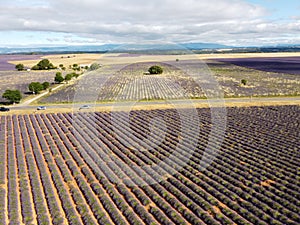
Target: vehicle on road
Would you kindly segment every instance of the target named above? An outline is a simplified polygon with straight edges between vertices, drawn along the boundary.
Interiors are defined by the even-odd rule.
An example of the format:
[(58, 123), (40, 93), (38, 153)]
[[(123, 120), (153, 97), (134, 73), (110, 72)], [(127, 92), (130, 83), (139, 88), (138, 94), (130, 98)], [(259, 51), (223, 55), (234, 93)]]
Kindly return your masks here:
[(0, 111), (3, 112), (10, 111), (10, 109), (5, 107), (0, 107)]
[(79, 110), (84, 109), (90, 109), (90, 106), (88, 105), (84, 105), (80, 107)]
[(44, 106), (41, 106), (37, 107), (37, 110), (46, 110), (46, 107)]

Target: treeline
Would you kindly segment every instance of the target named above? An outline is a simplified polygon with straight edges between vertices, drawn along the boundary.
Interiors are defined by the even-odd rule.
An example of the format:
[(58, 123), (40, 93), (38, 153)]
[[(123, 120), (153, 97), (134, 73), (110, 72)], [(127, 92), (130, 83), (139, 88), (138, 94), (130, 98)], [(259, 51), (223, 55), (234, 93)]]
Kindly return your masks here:
[[(75, 63), (75, 64), (69, 66), (69, 69), (71, 69), (75, 72), (68, 73), (64, 77), (61, 72), (56, 72), (54, 79), (54, 84), (60, 84), (64, 82), (68, 83), (68, 82), (74, 78), (77, 78), (83, 73), (79, 74), (74, 71), (81, 71), (81, 69), (89, 70), (90, 71), (99, 69), (101, 67), (100, 64), (96, 63), (91, 64), (90, 66), (86, 66), (82, 67), (79, 65)], [(10, 104), (19, 103), (23, 97), (21, 91), (19, 90), (14, 90), (8, 89), (3, 93), (2, 97), (8, 100)], [(38, 82), (31, 82), (28, 86), (29, 91), (33, 94), (39, 94), (41, 91), (49, 89), (49, 91), (51, 91), (51, 87), (50, 89), (51, 84), (46, 81), (42, 83)], [(42, 60), (32, 67), (31, 70), (47, 70), (58, 69), (58, 67), (54, 66), (48, 59), (42, 59)], [(22, 71), (26, 69), (24, 65), (20, 63), (15, 66), (15, 67), (18, 71)], [(65, 72), (66, 68), (63, 64), (59, 64), (59, 68)]]
[[(10, 104), (12, 104), (19, 103), (23, 97), (21, 91), (19, 90), (12, 90), (8, 89), (3, 93), (2, 97), (8, 100)], [(51, 92), (51, 84), (48, 82), (46, 81), (42, 83), (40, 82), (31, 82), (28, 86), (29, 91), (33, 94), (38, 94), (42, 91), (49, 89), (49, 92)], [(78, 74), (74, 72), (66, 74), (65, 77), (63, 77), (61, 72), (57, 72), (54, 78), (54, 83), (52, 84), (60, 84), (64, 82), (64, 80), (67, 84), (73, 78), (77, 78), (82, 74)]]
[[(31, 66), (31, 70), (45, 70), (60, 69), (64, 71), (66, 70), (66, 68), (63, 64), (59, 64), (59, 67), (55, 66), (47, 59), (42, 59), (42, 60), (32, 67)], [(71, 69), (75, 71), (81, 71), (81, 69), (90, 70), (95, 70), (101, 67), (100, 66), (98, 63), (94, 63), (89, 66), (88, 65), (82, 66), (81, 66), (76, 63), (72, 64), (74, 65), (69, 65), (69, 69)], [(15, 66), (15, 70), (22, 71), (26, 69), (24, 65), (20, 63)]]

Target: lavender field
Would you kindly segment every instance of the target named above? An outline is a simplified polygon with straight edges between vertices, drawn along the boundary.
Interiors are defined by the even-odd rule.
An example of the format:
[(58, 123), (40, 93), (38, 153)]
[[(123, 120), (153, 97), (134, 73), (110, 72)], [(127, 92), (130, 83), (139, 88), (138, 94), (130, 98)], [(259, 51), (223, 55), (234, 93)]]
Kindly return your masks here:
[[(160, 63), (164, 70), (163, 75), (146, 75), (144, 74), (153, 63), (146, 62), (132, 64), (122, 69), (117, 73), (113, 72), (115, 66), (104, 67), (98, 72), (103, 74), (97, 77), (93, 76), (85, 76), (86, 87), (82, 87), (78, 82), (50, 95), (46, 98), (40, 101), (44, 103), (72, 102), (77, 92), (91, 97), (95, 101), (112, 101), (117, 99), (126, 101), (135, 100), (150, 100), (171, 99), (194, 98), (205, 98), (205, 94), (202, 89), (193, 79), (175, 66), (171, 66), (170, 62)], [(300, 77), (293, 75), (280, 73), (255, 70), (227, 63), (207, 59), (206, 64), (209, 68), (208, 73), (213, 76), (224, 93), (225, 97), (271, 96), (300, 95)], [(200, 61), (188, 60), (184, 61), (180, 62), (187, 68), (191, 68)], [(241, 85), (241, 79), (247, 79), (248, 85)], [(205, 88), (205, 78), (200, 78), (200, 82)], [(179, 91), (178, 86), (182, 91)], [(96, 99), (95, 94), (98, 94)]]
[(260, 57), (258, 58), (236, 58), (222, 59), (218, 59), (218, 61), (223, 62), (230, 63), (239, 66), (268, 72), (283, 73), (289, 74), (300, 75), (300, 57)]
[[(76, 82), (64, 89), (52, 94), (41, 101), (51, 103), (72, 101), (80, 95), (80, 101), (110, 101), (119, 100), (124, 101), (174, 99), (197, 98), (204, 98), (205, 96), (204, 92), (201, 88), (198, 83), (185, 73), (170, 63), (156, 63), (145, 62), (132, 64), (124, 67), (119, 66), (117, 73), (115, 71), (118, 66), (109, 66), (101, 68), (96, 76), (94, 75), (89, 75), (85, 76), (83, 81)], [(164, 73), (161, 75), (153, 75), (145, 74), (150, 66), (156, 64), (164, 68)], [(185, 66), (191, 68), (198, 62), (194, 61), (183, 62)], [(203, 82), (199, 82), (204, 86)]]
[(29, 60), (33, 60), (38, 59), (42, 56), (40, 55), (0, 55), (0, 71), (4, 71), (15, 70), (15, 65), (8, 62), (8, 61), (12, 61)]
[[(151, 62), (130, 63), (127, 66), (119, 64), (116, 56), (115, 62), (106, 66), (104, 65), (98, 77), (90, 76), (84, 76), (85, 87), (80, 86), (80, 81), (76, 81), (71, 85), (67, 85), (62, 89), (40, 100), (41, 103), (50, 103), (73, 102), (76, 93), (80, 92), (84, 95), (93, 97), (93, 101), (113, 101), (117, 99), (125, 101), (173, 99), (194, 98), (205, 98), (206, 96), (204, 92), (189, 75), (177, 68), (175, 61), (164, 61), (159, 63), (155, 63), (156, 55)], [(208, 66), (207, 72), (215, 79), (226, 97), (289, 96), (296, 96), (300, 95), (300, 76), (296, 76), (300, 73), (300, 57), (275, 57), (273, 58), (217, 59), (215, 60), (211, 59), (205, 60), (199, 68)], [(19, 89), (25, 96), (28, 89), (28, 84), (34, 81), (43, 82), (47, 81), (51, 83), (55, 75), (56, 71), (24, 71), (20, 72), (15, 70), (14, 65), (7, 63), (10, 60), (34, 59), (41, 57), (38, 55), (2, 55), (0, 58), (0, 101), (2, 101), (1, 96), (6, 89)], [(164, 74), (157, 76), (145, 75), (149, 67), (155, 64), (160, 64), (164, 69)], [(198, 60), (180, 60), (178, 63), (187, 68), (191, 68), (202, 61)], [(247, 85), (240, 84), (242, 79), (247, 79)], [(200, 78), (200, 82), (205, 85), (206, 78)], [(137, 57), (136, 61), (138, 61), (139, 55), (128, 55), (128, 57)]]
[[(224, 92), (224, 97), (234, 97), (267, 96), (286, 96), (291, 95), (296, 96), (300, 95), (300, 77), (292, 74), (273, 72), (268, 72), (260, 70), (256, 70), (242, 66), (235, 65), (227, 62), (222, 62), (211, 60), (208, 63), (208, 65), (216, 77)], [(247, 79), (247, 85), (241, 85), (241, 79)]]
[(25, 71), (0, 71), (0, 102), (3, 102), (5, 99), (2, 98), (2, 94), (8, 89), (17, 89), (21, 91), (23, 96), (24, 97), (28, 96), (28, 85), (32, 82), (46, 82), (52, 83), (54, 80), (55, 75), (56, 71), (29, 71), (31, 72)]
[[(130, 126), (126, 126), (126, 112), (119, 112), (115, 114), (118, 126), (115, 125), (110, 112), (15, 115), (0, 116), (0, 224), (18, 224), (89, 225), (93, 224), (110, 225), (169, 225), (173, 224), (214, 225), (234, 224), (239, 225), (300, 225), (299, 140), (299, 130), (300, 106), (227, 108), (227, 127), (223, 143), (215, 158), (205, 170), (201, 164), (210, 160), (205, 156), (206, 148), (210, 143), (215, 152), (215, 142), (223, 136), (218, 132), (210, 132), (213, 126), (210, 109), (198, 109), (194, 118), (199, 117), (200, 124), (191, 119), (184, 125), (177, 110), (130, 111)], [(151, 122), (154, 118), (161, 118), (164, 123), (155, 125), (155, 129), (166, 130), (163, 139), (157, 131), (151, 135)], [(189, 159), (189, 153), (194, 142), (195, 147)], [(191, 135), (187, 135), (188, 129)]]

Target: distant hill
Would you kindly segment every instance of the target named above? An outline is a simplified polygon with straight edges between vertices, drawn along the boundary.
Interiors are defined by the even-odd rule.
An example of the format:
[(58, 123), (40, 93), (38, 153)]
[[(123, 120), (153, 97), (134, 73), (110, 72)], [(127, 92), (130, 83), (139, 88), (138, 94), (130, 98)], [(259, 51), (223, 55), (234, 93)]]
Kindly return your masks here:
[(117, 52), (130, 51), (134, 51), (157, 50), (182, 50), (187, 49), (191, 50), (208, 49), (213, 49), (228, 48), (228, 46), (216, 44), (208, 43), (185, 43), (177, 45), (171, 44), (154, 44), (136, 45), (132, 44), (124, 45), (113, 44), (97, 45), (63, 46), (54, 47), (56, 46), (44, 47), (0, 47), (0, 54), (14, 54), (25, 53), (29, 54), (50, 53), (58, 53), (89, 52), (91, 53), (113, 51)]
[(234, 48), (229, 46), (219, 44), (207, 43), (182, 43), (184, 44), (179, 44), (185, 48), (192, 50), (207, 49), (223, 49)]
[(52, 54), (75, 53), (90, 53), (121, 52), (137, 53), (160, 54), (179, 54), (186, 53), (186, 49), (200, 54), (203, 53), (226, 53), (269, 52), (300, 52), (300, 45), (282, 45), (259, 47), (235, 47), (218, 44), (210, 43), (181, 43), (179, 44), (149, 44), (139, 45), (131, 44), (125, 45), (115, 44), (93, 45), (84, 45), (62, 46), (33, 47), (0, 47), (0, 54), (28, 54), (32, 55), (37, 54)]
[(82, 46), (61, 46), (35, 47), (0, 47), (0, 54), (14, 54), (25, 53), (29, 54), (50, 53), (59, 53), (86, 52), (104, 52), (109, 51), (115, 48), (120, 45), (109, 44), (105, 44), (107, 45), (94, 45), (88, 46), (90, 45)]

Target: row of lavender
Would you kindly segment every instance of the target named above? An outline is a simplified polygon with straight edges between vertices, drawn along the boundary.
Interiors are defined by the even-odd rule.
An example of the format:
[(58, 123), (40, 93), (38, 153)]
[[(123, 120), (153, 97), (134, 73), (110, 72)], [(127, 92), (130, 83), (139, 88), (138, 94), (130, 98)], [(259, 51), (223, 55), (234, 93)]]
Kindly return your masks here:
[[(298, 224), (300, 220), (299, 211), (300, 207), (299, 178), (298, 167), (300, 160), (297, 156), (299, 144), (299, 106), (228, 108), (228, 122), (225, 140), (219, 155), (207, 169), (202, 171), (200, 167), (208, 140), (211, 125), (210, 109), (199, 109), (200, 129), (198, 134), (197, 124), (192, 120), (187, 124), (181, 124), (179, 114), (174, 110), (134, 111), (130, 115), (130, 126), (121, 123), (126, 120), (126, 114), (122, 112), (118, 113), (113, 124), (110, 113), (50, 114), (15, 116), (2, 116), (0, 127), (0, 201), (0, 224), (31, 224), (36, 222), (42, 224), (205, 224)], [(163, 141), (158, 132), (151, 132), (150, 125), (151, 119), (161, 117), (165, 121), (167, 130)], [(186, 140), (182, 142), (182, 129), (187, 126), (193, 134)], [(187, 158), (189, 149), (196, 140), (198, 144), (192, 158)], [(180, 154), (173, 149), (180, 147)], [(158, 124), (155, 129), (164, 129)], [(180, 167), (184, 162), (188, 162), (184, 167)], [(214, 134), (217, 139), (219, 134)]]

